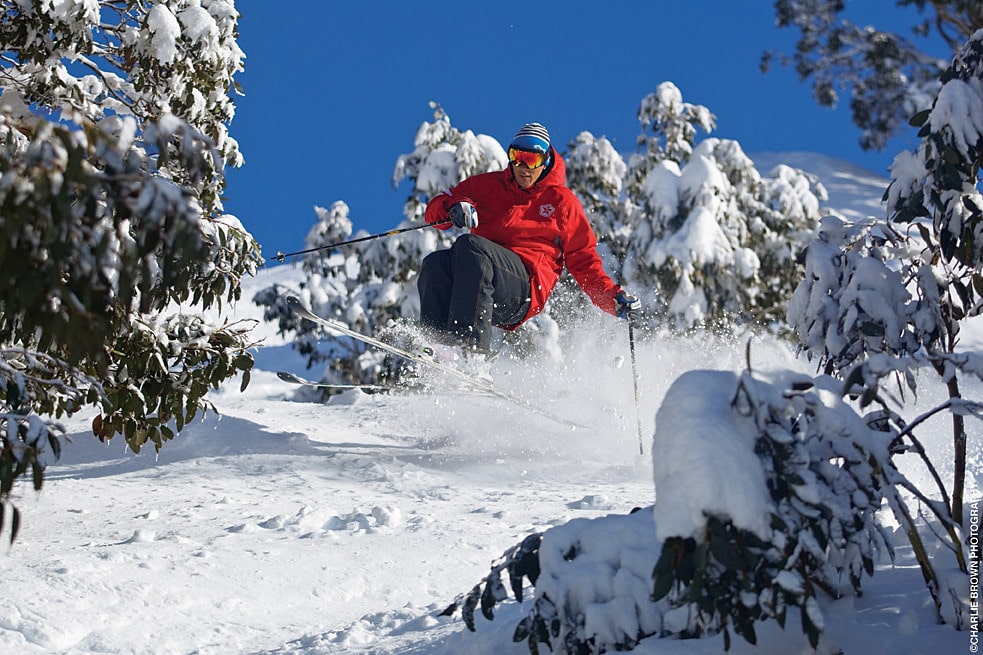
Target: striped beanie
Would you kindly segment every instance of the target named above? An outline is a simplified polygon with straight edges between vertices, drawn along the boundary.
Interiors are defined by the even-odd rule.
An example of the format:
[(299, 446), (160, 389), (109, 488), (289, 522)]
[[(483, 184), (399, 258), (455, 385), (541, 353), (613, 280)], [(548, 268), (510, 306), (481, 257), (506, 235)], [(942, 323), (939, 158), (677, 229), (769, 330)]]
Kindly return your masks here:
[(546, 127), (539, 123), (527, 123), (517, 132), (509, 147), (535, 152), (548, 153), (550, 146), (550, 138)]

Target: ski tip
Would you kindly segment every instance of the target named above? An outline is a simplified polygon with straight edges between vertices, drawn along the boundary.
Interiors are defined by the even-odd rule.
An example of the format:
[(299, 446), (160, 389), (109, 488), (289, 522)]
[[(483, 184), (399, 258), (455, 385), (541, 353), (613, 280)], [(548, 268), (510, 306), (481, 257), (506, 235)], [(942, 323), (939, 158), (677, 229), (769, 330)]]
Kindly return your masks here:
[(279, 379), (283, 381), (290, 382), (297, 382), (300, 380), (296, 375), (286, 371), (278, 371), (276, 374)]

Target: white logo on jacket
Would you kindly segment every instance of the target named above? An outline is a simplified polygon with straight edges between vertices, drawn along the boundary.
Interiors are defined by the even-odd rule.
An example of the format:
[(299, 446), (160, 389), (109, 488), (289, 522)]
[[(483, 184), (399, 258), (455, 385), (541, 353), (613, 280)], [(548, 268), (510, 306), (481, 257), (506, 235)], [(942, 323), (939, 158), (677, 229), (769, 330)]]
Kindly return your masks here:
[(549, 218), (556, 212), (555, 207), (551, 204), (544, 204), (540, 206), (539, 211), (540, 216), (545, 218)]

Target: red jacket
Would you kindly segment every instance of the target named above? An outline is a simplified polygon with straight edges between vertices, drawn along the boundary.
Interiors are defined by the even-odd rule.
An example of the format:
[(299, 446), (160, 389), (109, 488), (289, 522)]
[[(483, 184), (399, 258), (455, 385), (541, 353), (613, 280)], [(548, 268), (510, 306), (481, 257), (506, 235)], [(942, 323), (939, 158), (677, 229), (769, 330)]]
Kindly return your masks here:
[(615, 295), (621, 290), (605, 272), (596, 250), (597, 242), (580, 202), (566, 186), (566, 166), (558, 153), (553, 149), (551, 166), (530, 189), (524, 190), (515, 182), (510, 166), (503, 170), (473, 176), (429, 202), (424, 216), (429, 224), (447, 220), (449, 207), (460, 201), (470, 202), (477, 210), (479, 224), (471, 233), (484, 237), (513, 251), (522, 259), (529, 273), (531, 282), (531, 307), (521, 323), (540, 313), (556, 284), (565, 265), (580, 286), (597, 307), (615, 316)]

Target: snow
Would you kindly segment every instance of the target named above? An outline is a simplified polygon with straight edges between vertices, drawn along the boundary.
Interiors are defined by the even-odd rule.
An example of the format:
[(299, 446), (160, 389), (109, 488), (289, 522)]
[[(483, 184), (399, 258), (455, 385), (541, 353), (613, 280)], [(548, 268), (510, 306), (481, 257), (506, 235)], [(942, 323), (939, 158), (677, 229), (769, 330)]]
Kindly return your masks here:
[[(647, 176), (644, 185), (644, 194), (648, 202), (647, 207), (653, 217), (661, 223), (676, 213), (679, 203), (679, 180), (681, 173), (677, 164), (670, 160), (665, 160), (658, 163)], [(660, 265), (662, 260), (650, 254), (650, 259)]]
[[(624, 323), (599, 315), (594, 323), (572, 330), (562, 362), (496, 362), (497, 383), (593, 427), (574, 432), (494, 399), (445, 390), (435, 394), (381, 395), (347, 392), (324, 404), (302, 402), (274, 374), (280, 369), (315, 378), (270, 324), (260, 324), (253, 380), (243, 394), (233, 379), (210, 397), (222, 413), (194, 423), (160, 451), (131, 454), (119, 439), (104, 445), (92, 438), (86, 412), (65, 422), (72, 439), (38, 495), (22, 483), (13, 498), (24, 515), (20, 536), (3, 556), (4, 593), (0, 597), (0, 653), (176, 653), (496, 655), (528, 653), (526, 645), (511, 642), (515, 626), (531, 608), (529, 590), (523, 604), (508, 600), (496, 607), (494, 622), (477, 617), (477, 634), (467, 632), (459, 618), (437, 616), (448, 604), (479, 581), (504, 551), (534, 532), (543, 532), (543, 570), (578, 567), (581, 576), (544, 578), (541, 584), (586, 609), (586, 623), (615, 637), (659, 622), (654, 608), (643, 603), (660, 535), (691, 533), (701, 522), (695, 507), (717, 507), (751, 530), (760, 531), (766, 499), (739, 423), (725, 423), (716, 393), (746, 367), (744, 344), (704, 334), (673, 338), (639, 335), (640, 407), (647, 456), (638, 456), (634, 396)], [(897, 548), (897, 562), (880, 561), (862, 597), (820, 598), (808, 615), (825, 624), (828, 641), (851, 653), (966, 653), (970, 634), (935, 624), (930, 599), (909, 549), (887, 516), (886, 530)], [(811, 652), (793, 612), (783, 632), (772, 620), (757, 626), (758, 646), (733, 638), (733, 654), (780, 655)], [(260, 318), (251, 295), (275, 282), (294, 287), (306, 278), (299, 268), (279, 265), (262, 271), (247, 284), (235, 318)], [(722, 636), (696, 640), (643, 639), (634, 653), (704, 655), (722, 653)], [(884, 180), (821, 160), (835, 172), (843, 198), (880, 198)], [(811, 370), (781, 343), (759, 337), (751, 348), (754, 367)], [(971, 421), (969, 501), (980, 499), (981, 426)], [(942, 463), (952, 458), (945, 419), (921, 437)], [(679, 428), (698, 414), (702, 430), (682, 434)], [(982, 345), (979, 328), (962, 334), (966, 344)], [(943, 569), (952, 556), (929, 545)], [(803, 583), (790, 573), (780, 583), (792, 589)], [(864, 212), (857, 204), (845, 203), (841, 212)], [(931, 390), (923, 389), (921, 401), (932, 404)], [(582, 556), (565, 558), (574, 543)], [(904, 471), (918, 482), (929, 474)]]
[(707, 513), (730, 517), (736, 526), (750, 531), (770, 542), (771, 532), (768, 519), (771, 506), (763, 472), (754, 451), (755, 430), (751, 424), (743, 425), (733, 419), (729, 404), (738, 380), (734, 373), (723, 371), (690, 371), (679, 377), (670, 387), (658, 412), (652, 450), (655, 487), (658, 493), (654, 510), (657, 535), (661, 542), (672, 536), (697, 538), (706, 526)]
[(869, 217), (885, 218), (886, 205), (881, 199), (889, 181), (875, 173), (854, 164), (816, 153), (802, 152), (785, 152), (781, 153), (763, 152), (749, 155), (759, 170), (768, 171), (778, 166), (785, 165), (819, 176), (828, 194), (828, 200), (820, 206), (823, 214), (831, 214), (850, 220), (857, 220)]
[(208, 43), (217, 38), (218, 28), (213, 18), (205, 8), (198, 6), (190, 6), (179, 14), (180, 23), (185, 27), (184, 33), (186, 37), (195, 42), (204, 42)]
[(964, 81), (956, 79), (948, 82), (942, 86), (934, 108), (929, 117), (929, 123), (933, 131), (937, 132), (945, 128), (952, 132), (954, 144), (961, 156), (965, 157), (976, 148), (980, 136), (983, 132), (983, 91), (979, 80)]
[(176, 42), (181, 35), (181, 28), (177, 19), (166, 6), (156, 5), (150, 10), (147, 20), (152, 35), (152, 44), (156, 59), (165, 64), (173, 62), (178, 50)]
[(733, 256), (733, 251), (724, 232), (720, 227), (711, 210), (704, 207), (697, 207), (687, 218), (684, 226), (669, 238), (666, 251), (680, 261), (692, 260), (701, 263), (718, 263), (722, 265), (730, 264)]

